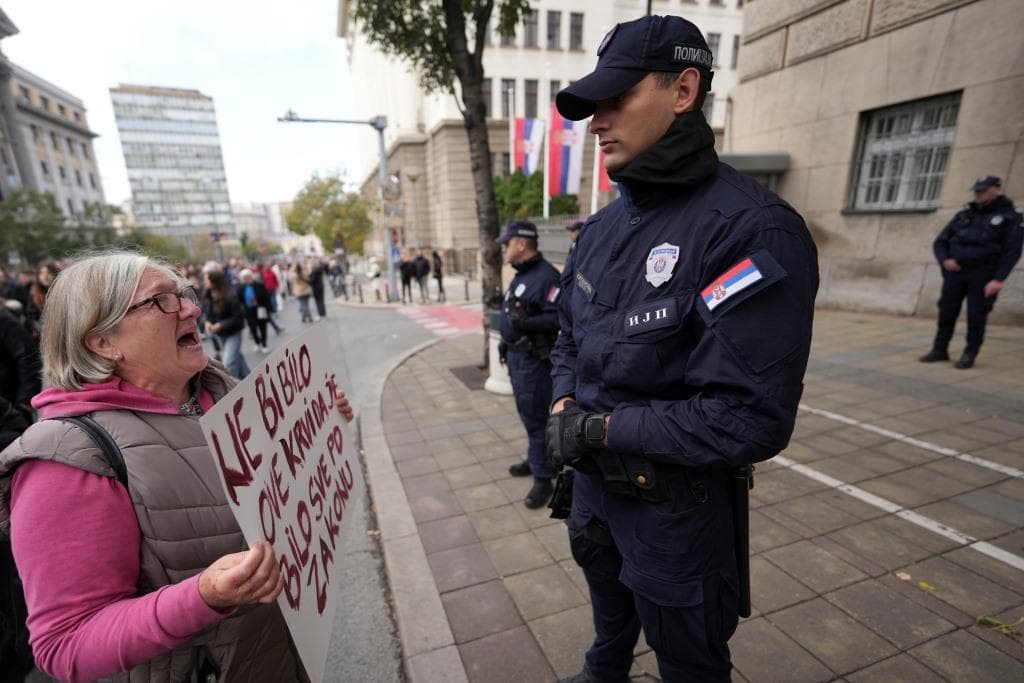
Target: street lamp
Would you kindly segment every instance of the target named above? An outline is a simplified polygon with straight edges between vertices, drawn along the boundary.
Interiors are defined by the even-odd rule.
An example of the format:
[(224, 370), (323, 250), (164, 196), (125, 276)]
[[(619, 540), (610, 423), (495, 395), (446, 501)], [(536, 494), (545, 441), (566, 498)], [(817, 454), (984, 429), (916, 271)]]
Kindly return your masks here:
[(410, 191), (412, 203), (412, 218), (413, 238), (416, 249), (419, 250), (421, 246), (419, 238), (418, 225), (417, 204), (415, 184), (420, 175), (417, 172), (408, 172), (404, 173), (410, 182)]
[[(283, 116), (276, 118), (280, 122), (356, 124), (370, 125), (378, 132), (379, 161), (379, 185), (381, 200), (383, 207), (385, 188), (389, 178), (386, 149), (384, 138), (384, 131), (387, 126), (387, 117), (383, 115), (375, 116), (369, 119), (342, 119), (310, 118), (300, 117), (293, 109), (288, 109)], [(391, 240), (388, 238), (387, 253), (388, 278), (389, 282), (388, 300), (396, 299), (396, 276), (394, 265), (393, 251), (396, 247), (390, 244)]]

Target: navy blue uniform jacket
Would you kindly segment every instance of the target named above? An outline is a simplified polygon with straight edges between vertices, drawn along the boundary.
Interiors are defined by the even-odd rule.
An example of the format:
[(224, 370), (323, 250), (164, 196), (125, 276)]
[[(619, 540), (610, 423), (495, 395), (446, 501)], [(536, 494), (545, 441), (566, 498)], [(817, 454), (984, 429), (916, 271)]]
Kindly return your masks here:
[(972, 201), (968, 207), (958, 212), (937, 237), (933, 246), (935, 255), (940, 265), (946, 258), (954, 258), (963, 268), (982, 267), (992, 268), (994, 280), (1004, 281), (1021, 256), (1024, 233), (1021, 224), (1021, 214), (1006, 196), (1000, 196), (982, 207)]
[[(553, 353), (553, 400), (572, 394), (585, 411), (612, 412), (607, 439), (610, 450), (691, 467), (734, 466), (768, 459), (786, 447), (794, 425), (810, 348), (814, 301), (818, 285), (817, 251), (801, 217), (786, 203), (747, 176), (720, 162), (714, 175), (698, 185), (637, 207), (627, 194), (590, 218), (582, 232), (562, 280), (560, 335)], [(672, 275), (656, 286), (645, 277), (663, 278), (668, 271)]]

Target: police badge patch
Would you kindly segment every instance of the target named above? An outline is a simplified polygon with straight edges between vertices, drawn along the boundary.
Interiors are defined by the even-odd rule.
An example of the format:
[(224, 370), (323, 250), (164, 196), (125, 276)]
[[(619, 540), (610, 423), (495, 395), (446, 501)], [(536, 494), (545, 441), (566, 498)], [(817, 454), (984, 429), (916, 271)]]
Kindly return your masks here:
[(659, 287), (671, 278), (679, 256), (679, 246), (663, 243), (651, 249), (647, 258), (645, 279), (654, 287)]
[(1001, 224), (1003, 222), (1003, 218), (1001, 215), (997, 215), (992, 218), (990, 222), (993, 226), (997, 226)]

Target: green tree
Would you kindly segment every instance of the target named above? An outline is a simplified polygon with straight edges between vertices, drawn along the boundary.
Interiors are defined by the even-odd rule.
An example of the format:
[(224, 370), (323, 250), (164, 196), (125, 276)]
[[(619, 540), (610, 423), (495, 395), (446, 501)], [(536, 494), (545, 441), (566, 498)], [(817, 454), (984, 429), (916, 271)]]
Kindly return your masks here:
[[(527, 177), (521, 169), (506, 177), (497, 176), (493, 179), (500, 223), (504, 224), (513, 219), (522, 219), (543, 215), (543, 173), (535, 173)], [(549, 214), (553, 216), (566, 215), (574, 215), (579, 213), (578, 199), (576, 195), (558, 195), (550, 198)]]
[(44, 259), (64, 256), (84, 246), (78, 235), (73, 231), (65, 229), (65, 219), (52, 194), (21, 188), (12, 193), (8, 199), (0, 203), (0, 244), (4, 253), (15, 252), (25, 264), (35, 264)]
[(370, 215), (372, 207), (368, 200), (357, 193), (345, 191), (343, 177), (335, 174), (323, 177), (314, 174), (294, 199), (291, 209), (284, 217), (289, 230), (301, 234), (314, 234), (319, 238), (326, 252), (331, 252), (340, 241), (347, 253), (363, 254), (363, 246), (372, 226)]
[(499, 231), (498, 211), (491, 174), (491, 156), (486, 124), (486, 112), (482, 86), (484, 79), (483, 56), (489, 23), (494, 13), (498, 15), (497, 34), (504, 36), (513, 35), (520, 17), (531, 8), (528, 0), (355, 0), (355, 17), (367, 39), (386, 54), (407, 62), (417, 71), (422, 87), (429, 92), (449, 92), (454, 96), (462, 114), (469, 145), (471, 167), (474, 183), (482, 267), (481, 280), (485, 308), (498, 309), (501, 299), (501, 251), (495, 242)]
[(149, 256), (173, 263), (189, 262), (190, 258), (189, 250), (175, 239), (150, 233), (141, 228), (137, 227), (126, 235), (118, 239), (114, 246), (139, 251)]

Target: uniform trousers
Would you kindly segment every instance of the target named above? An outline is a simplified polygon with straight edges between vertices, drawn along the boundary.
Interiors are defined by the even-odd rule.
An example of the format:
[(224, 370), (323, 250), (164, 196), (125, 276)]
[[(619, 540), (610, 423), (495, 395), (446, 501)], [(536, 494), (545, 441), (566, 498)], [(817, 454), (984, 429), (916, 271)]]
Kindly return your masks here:
[(509, 350), (507, 354), (507, 363), (517, 409), (528, 436), (528, 450), (527, 455), (533, 478), (544, 479), (553, 479), (557, 473), (546, 455), (545, 429), (552, 397), (551, 360)]
[(940, 350), (947, 350), (954, 333), (956, 321), (961, 311), (963, 300), (967, 299), (967, 327), (966, 344), (963, 353), (973, 358), (977, 355), (984, 339), (987, 317), (993, 307), (997, 297), (985, 297), (984, 292), (985, 285), (992, 279), (992, 271), (987, 268), (964, 268), (957, 272), (943, 271), (943, 283), (938, 304), (939, 313), (937, 331), (934, 342), (933, 348)]

